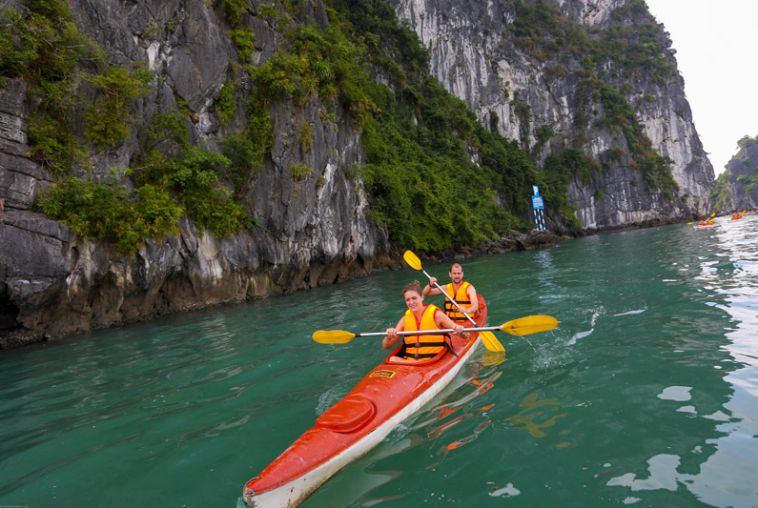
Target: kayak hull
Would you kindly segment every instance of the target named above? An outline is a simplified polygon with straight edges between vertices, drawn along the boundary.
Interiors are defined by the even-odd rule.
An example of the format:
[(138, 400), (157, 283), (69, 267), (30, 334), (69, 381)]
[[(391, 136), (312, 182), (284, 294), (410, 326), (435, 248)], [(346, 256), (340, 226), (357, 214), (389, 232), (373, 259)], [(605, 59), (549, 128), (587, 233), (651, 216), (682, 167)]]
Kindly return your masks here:
[[(480, 343), (477, 333), (471, 333), (468, 339), (452, 336), (449, 341), (454, 354), (447, 352), (430, 359), (413, 362), (404, 361), (394, 356), (399, 350), (395, 351), (369, 373), (344, 397), (318, 418), (315, 425), (307, 431), (256, 477), (247, 482), (243, 490), (243, 498), (248, 506), (257, 508), (294, 507), (337, 472), (375, 447), (400, 423), (418, 411), (442, 391), (455, 377)], [(477, 316), (477, 326), (486, 323), (486, 304), (480, 295), (480, 311)]]

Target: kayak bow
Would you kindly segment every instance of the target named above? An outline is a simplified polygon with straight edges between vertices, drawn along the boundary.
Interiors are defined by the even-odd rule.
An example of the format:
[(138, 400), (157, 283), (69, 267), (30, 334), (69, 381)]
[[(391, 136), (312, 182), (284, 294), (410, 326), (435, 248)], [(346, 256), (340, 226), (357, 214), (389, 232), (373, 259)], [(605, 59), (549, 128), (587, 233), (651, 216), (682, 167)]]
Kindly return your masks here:
[[(405, 360), (398, 357), (401, 345), (359, 382), (349, 393), (320, 416), (313, 427), (308, 430), (257, 476), (247, 482), (243, 489), (243, 499), (250, 508), (270, 508), (293, 507), (299, 504), (311, 493), (341, 469), (375, 447), (400, 423), (415, 413), (442, 391), (455, 377), (480, 343), (479, 333), (471, 332), (468, 338), (454, 335), (450, 336), (451, 351), (445, 350), (433, 358), (417, 360)], [(487, 318), (486, 301), (479, 295), (479, 311), (476, 317), (476, 326), (483, 326)]]

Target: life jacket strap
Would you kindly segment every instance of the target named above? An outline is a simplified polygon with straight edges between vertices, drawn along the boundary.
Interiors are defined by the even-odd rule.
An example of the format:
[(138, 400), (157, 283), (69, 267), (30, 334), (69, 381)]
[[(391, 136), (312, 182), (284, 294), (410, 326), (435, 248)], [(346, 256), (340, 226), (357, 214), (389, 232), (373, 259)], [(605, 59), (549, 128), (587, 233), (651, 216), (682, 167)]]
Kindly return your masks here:
[[(405, 359), (422, 359), (437, 356), (441, 350), (446, 349), (457, 358), (458, 356), (450, 343), (451, 339), (449, 335), (446, 334), (441, 336), (443, 341), (430, 343), (429, 342), (409, 343), (404, 343), (402, 348), (398, 355), (399, 356)], [(422, 348), (428, 348), (430, 347), (438, 348), (433, 352), (416, 352)]]

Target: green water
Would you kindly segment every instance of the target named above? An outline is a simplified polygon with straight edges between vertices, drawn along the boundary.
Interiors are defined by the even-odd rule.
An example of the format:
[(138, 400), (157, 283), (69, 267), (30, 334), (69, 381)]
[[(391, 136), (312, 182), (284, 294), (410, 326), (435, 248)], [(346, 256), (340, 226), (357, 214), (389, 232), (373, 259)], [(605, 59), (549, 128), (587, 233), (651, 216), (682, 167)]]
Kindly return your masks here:
[[(443, 397), (397, 429), (376, 449), (339, 473), (305, 502), (304, 507), (552, 506), (758, 507), (758, 216), (736, 223), (723, 222), (706, 231), (683, 225), (592, 236), (565, 242), (554, 249), (481, 258), (465, 263), (467, 276), (489, 300), (491, 325), (536, 312), (557, 316), (561, 324), (556, 331), (522, 338), (499, 335), (507, 347), (507, 359), (499, 364), (480, 350)], [(0, 505), (42, 507), (239, 507), (241, 486), (278, 455), (385, 355), (377, 339), (357, 339), (345, 347), (317, 345), (308, 338), (315, 329), (381, 330), (394, 323), (404, 309), (399, 290), (404, 283), (420, 273), (407, 269), (289, 296), (175, 316), (60, 343), (0, 353)], [(426, 270), (443, 278), (447, 267), (433, 264)]]

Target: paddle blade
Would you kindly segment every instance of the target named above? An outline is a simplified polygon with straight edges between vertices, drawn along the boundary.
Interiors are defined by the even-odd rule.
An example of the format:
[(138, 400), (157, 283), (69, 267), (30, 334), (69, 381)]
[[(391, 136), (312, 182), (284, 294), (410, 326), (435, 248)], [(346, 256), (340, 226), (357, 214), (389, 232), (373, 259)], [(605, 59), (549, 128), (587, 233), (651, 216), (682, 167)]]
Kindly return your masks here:
[(536, 315), (532, 316), (528, 316), (509, 321), (500, 326), (500, 330), (513, 335), (522, 336), (552, 330), (558, 326), (558, 322), (554, 317), (545, 315)]
[(479, 336), (483, 344), (488, 351), (496, 353), (504, 353), (505, 349), (498, 339), (495, 336), (492, 332), (486, 331), (481, 331)]
[(323, 344), (345, 344), (353, 340), (357, 336), (354, 333), (342, 330), (320, 330), (312, 333), (312, 338), (315, 342)]
[(410, 250), (406, 250), (403, 256), (404, 261), (412, 268), (415, 270), (422, 270), (422, 264), (420, 259)]

